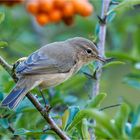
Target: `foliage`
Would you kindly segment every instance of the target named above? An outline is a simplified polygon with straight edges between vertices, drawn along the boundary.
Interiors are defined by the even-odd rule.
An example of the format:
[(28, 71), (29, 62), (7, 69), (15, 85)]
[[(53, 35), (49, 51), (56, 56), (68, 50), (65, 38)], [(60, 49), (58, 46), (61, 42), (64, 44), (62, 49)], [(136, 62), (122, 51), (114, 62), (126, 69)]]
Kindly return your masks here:
[[(84, 67), (79, 73), (69, 80), (59, 86), (44, 91), (47, 103), (51, 105), (52, 109), (50, 114), (57, 124), (67, 135), (73, 139), (91, 139), (90, 137), (91, 133), (94, 133), (97, 139), (140, 139), (140, 108), (139, 104), (140, 76), (140, 40), (139, 38), (140, 34), (139, 21), (140, 5), (140, 0), (112, 0), (112, 2), (119, 2), (119, 4), (111, 5), (107, 15), (108, 15), (107, 20), (108, 28), (106, 42), (106, 56), (110, 58), (116, 58), (112, 61), (103, 65), (103, 75), (101, 80), (101, 91), (99, 95), (89, 101), (89, 99), (95, 79), (89, 78), (82, 74), (83, 71), (92, 75), (97, 68), (95, 62)], [(95, 14), (88, 18), (76, 17), (74, 25), (69, 27), (64, 26), (62, 23), (55, 25), (48, 25), (42, 28), (25, 12), (25, 7), (21, 5), (10, 8), (7, 8), (3, 6), (0, 7), (0, 28), (1, 32), (0, 37), (0, 56), (3, 56), (8, 62), (12, 64), (20, 57), (27, 56), (41, 46), (54, 41), (63, 40), (75, 36), (79, 36), (88, 37), (98, 41), (99, 24), (97, 23), (97, 19)], [(54, 138), (58, 139), (58, 136), (52, 131), (28, 99), (26, 97), (17, 109), (13, 111), (4, 108), (0, 108), (0, 139), (8, 139), (12, 138), (16, 139), (15, 134), (26, 139), (45, 139)], [(7, 95), (14, 85), (14, 83), (8, 74), (0, 66), (0, 102)], [(106, 110), (102, 110), (103, 107), (112, 104), (117, 104), (117, 100), (120, 96), (125, 100), (120, 102), (122, 103), (120, 107), (116, 109), (114, 108)], [(90, 0), (94, 7), (98, 16), (101, 9), (101, 1)], [(35, 93), (41, 103), (44, 104), (41, 96), (38, 90), (36, 88), (31, 92)], [(97, 122), (95, 124), (91, 123), (93, 120)], [(108, 97), (104, 92), (105, 90), (108, 94)], [(93, 32), (95, 32), (94, 38), (93, 36)], [(15, 131), (13, 133), (12, 127)]]
[[(102, 139), (100, 138), (107, 139), (135, 139), (139, 138), (140, 124), (139, 119), (140, 121), (140, 109), (139, 105), (137, 108), (132, 108), (129, 104), (125, 103), (122, 103), (115, 115), (112, 117), (104, 111), (100, 111), (100, 104), (103, 100), (106, 94), (105, 93), (101, 93), (98, 95), (92, 100), (82, 109), (76, 106), (72, 106), (65, 110), (65, 111), (62, 115), (54, 116), (56, 118), (63, 122), (60, 126), (71, 138), (78, 138), (80, 139), (85, 138), (90, 139), (89, 129), (93, 129), (93, 131), (98, 139)], [(1, 117), (0, 121), (1, 127), (1, 135), (6, 132), (3, 130), (8, 128), (11, 121), (15, 120), (20, 121), (18, 118), (23, 113), (30, 112), (31, 114), (32, 110), (26, 109), (28, 110), (21, 110), (15, 114), (15, 112), (4, 110), (6, 109), (1, 109)], [(19, 128), (14, 133), (14, 135), (19, 135), (28, 137), (39, 138), (44, 137), (48, 137), (51, 135), (55, 137), (57, 137), (55, 133), (49, 129), (49, 128), (44, 131), (40, 129), (35, 130), (31, 129)], [(92, 125), (86, 121), (90, 119), (92, 119), (96, 121), (96, 125)], [(39, 124), (35, 120), (36, 124), (36, 125)], [(15, 122), (18, 123), (20, 122)], [(30, 124), (31, 126), (31, 121)]]

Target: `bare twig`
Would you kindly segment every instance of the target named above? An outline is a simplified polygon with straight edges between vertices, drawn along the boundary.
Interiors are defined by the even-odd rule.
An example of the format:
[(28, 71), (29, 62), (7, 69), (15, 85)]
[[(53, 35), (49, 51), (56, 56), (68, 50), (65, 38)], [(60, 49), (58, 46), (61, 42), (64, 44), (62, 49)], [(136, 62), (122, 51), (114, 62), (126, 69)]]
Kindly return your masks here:
[(106, 109), (108, 109), (116, 107), (121, 106), (121, 104), (114, 104), (116, 105), (112, 105), (101, 108), (98, 110), (102, 111)]
[[(106, 23), (106, 15), (109, 8), (110, 2), (110, 0), (102, 0), (102, 7), (101, 16), (99, 20), (101, 20), (105, 22), (101, 22), (99, 21), (100, 26), (99, 27), (99, 43), (97, 44), (99, 52), (100, 57), (101, 56), (104, 56), (105, 54), (105, 47), (106, 31), (106, 26), (107, 28)], [(96, 76), (97, 80), (93, 83), (93, 88), (91, 96), (92, 98), (96, 96), (99, 92), (100, 88), (99, 90), (100, 86), (100, 80), (102, 72), (102, 68), (101, 70), (102, 64), (99, 62), (97, 62), (97, 66), (99, 69), (96, 74)]]
[(12, 66), (10, 65), (0, 56), (0, 65), (11, 75), (12, 70)]
[(53, 119), (49, 116), (49, 114), (44, 107), (40, 104), (38, 100), (36, 100), (36, 98), (31, 94), (29, 93), (25, 96), (27, 96), (29, 100), (33, 103), (36, 108), (41, 114), (48, 123), (53, 131), (57, 134), (59, 134), (57, 135), (61, 137), (59, 138), (62, 138), (64, 140), (69, 140), (71, 139), (67, 136), (65, 134), (56, 124)]
[[(13, 125), (9, 124), (8, 130), (12, 133), (14, 134), (15, 130), (12, 126)], [(16, 135), (15, 134), (12, 138), (12, 139), (19, 140), (23, 140), (20, 136)]]
[[(27, 93), (26, 97), (27, 95), (27, 97), (33, 104), (40, 113), (44, 118), (50, 126), (51, 128), (61, 139), (66, 140), (70, 140), (70, 138), (61, 130), (50, 116), (48, 112), (39, 102), (32, 94), (28, 93)], [(13, 75), (12, 72), (12, 66), (10, 65), (0, 56), (0, 65), (8, 72), (15, 82), (16, 82), (17, 79), (14, 79), (16, 78), (11, 76)]]

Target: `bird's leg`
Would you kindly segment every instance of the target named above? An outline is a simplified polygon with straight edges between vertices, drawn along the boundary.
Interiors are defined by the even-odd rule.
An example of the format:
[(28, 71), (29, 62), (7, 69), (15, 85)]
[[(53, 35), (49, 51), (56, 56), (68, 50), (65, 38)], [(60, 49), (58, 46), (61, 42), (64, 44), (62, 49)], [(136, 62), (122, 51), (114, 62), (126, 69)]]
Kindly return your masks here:
[(40, 90), (40, 91), (43, 101), (45, 105), (45, 108), (47, 104), (46, 101), (45, 97), (42, 90)]
[(39, 90), (41, 94), (43, 101), (45, 105), (46, 106), (44, 106), (47, 112), (50, 112), (51, 108), (49, 104), (47, 104), (45, 97), (42, 90), (39, 88)]

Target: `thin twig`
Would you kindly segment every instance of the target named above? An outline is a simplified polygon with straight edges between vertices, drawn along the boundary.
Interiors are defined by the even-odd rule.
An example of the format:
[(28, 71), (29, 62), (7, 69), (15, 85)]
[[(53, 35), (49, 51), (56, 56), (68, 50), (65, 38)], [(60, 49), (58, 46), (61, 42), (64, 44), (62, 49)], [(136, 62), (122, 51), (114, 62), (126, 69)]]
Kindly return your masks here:
[[(13, 135), (15, 132), (15, 130), (9, 122), (9, 126), (8, 129)], [(12, 138), (12, 139), (19, 140), (23, 140), (20, 136), (16, 135), (15, 134)]]
[(106, 109), (108, 109), (120, 106), (122, 104), (114, 104), (116, 105), (112, 105), (101, 108), (98, 110), (102, 111)]
[[(101, 13), (101, 17), (98, 16), (99, 22), (99, 32), (98, 36), (99, 40), (98, 45), (97, 43), (99, 55), (102, 57), (104, 57), (105, 53), (105, 47), (106, 31), (106, 21), (107, 17), (106, 14), (109, 8), (110, 4), (110, 1), (112, 0), (102, 0), (102, 6)], [(102, 64), (101, 62), (97, 62), (97, 66), (98, 70), (96, 70), (95, 74), (94, 72), (94, 77), (96, 77), (96, 81), (95, 79), (92, 83), (92, 92), (90, 97), (91, 99), (93, 98), (99, 93), (100, 89), (100, 80), (102, 72)], [(92, 140), (96, 139), (96, 135), (95, 137), (93, 130), (89, 130), (91, 139), (94, 139)], [(93, 121), (93, 125), (96, 125), (96, 123), (97, 122)]]
[[(105, 21), (101, 23), (102, 22), (99, 22), (100, 26), (99, 27), (99, 43), (97, 44), (99, 53), (100, 56), (104, 56), (105, 54), (105, 47), (106, 31), (107, 26), (106, 23), (106, 14), (109, 8), (110, 2), (110, 0), (102, 0), (102, 8), (100, 20), (101, 19)], [(102, 64), (103, 63), (97, 62), (97, 66), (99, 69), (100, 70), (96, 72), (96, 76), (97, 80), (94, 82), (93, 83), (92, 89), (93, 89), (92, 91), (91, 98), (95, 97), (99, 92), (100, 88), (100, 80), (102, 72), (101, 66), (102, 68)]]
[(41, 114), (48, 123), (53, 131), (64, 140), (69, 140), (71, 139), (67, 136), (65, 134), (56, 124), (52, 118), (51, 118), (49, 114), (44, 107), (40, 104), (38, 100), (36, 100), (36, 98), (31, 94), (29, 93), (25, 96), (27, 96), (29, 100), (33, 103), (36, 108)]
[[(27, 97), (33, 104), (40, 113), (44, 118), (50, 126), (51, 128), (61, 139), (66, 140), (70, 140), (70, 138), (61, 130), (50, 116), (48, 112), (39, 102), (32, 94), (28, 93), (27, 93), (26, 97), (27, 95)], [(0, 56), (0, 65), (8, 72), (15, 82), (16, 82), (17, 79), (14, 79), (16, 78), (11, 76), (13, 75), (12, 72), (12, 66), (10, 65)]]
[(0, 56), (0, 65), (11, 75), (12, 70), (12, 66), (10, 65)]

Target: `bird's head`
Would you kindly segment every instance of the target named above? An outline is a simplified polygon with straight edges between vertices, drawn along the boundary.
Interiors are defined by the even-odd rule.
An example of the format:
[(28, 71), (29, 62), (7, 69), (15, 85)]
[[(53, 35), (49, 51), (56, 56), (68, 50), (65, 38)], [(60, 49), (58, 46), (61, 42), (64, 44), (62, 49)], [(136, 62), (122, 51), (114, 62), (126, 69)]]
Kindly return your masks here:
[(91, 41), (85, 38), (80, 37), (76, 37), (68, 40), (72, 45), (75, 49), (77, 53), (78, 57), (78, 58), (86, 63), (87, 63), (94, 60), (98, 60), (102, 62), (105, 62), (106, 60), (106, 59), (100, 56), (99, 57), (99, 53), (95, 44)]

